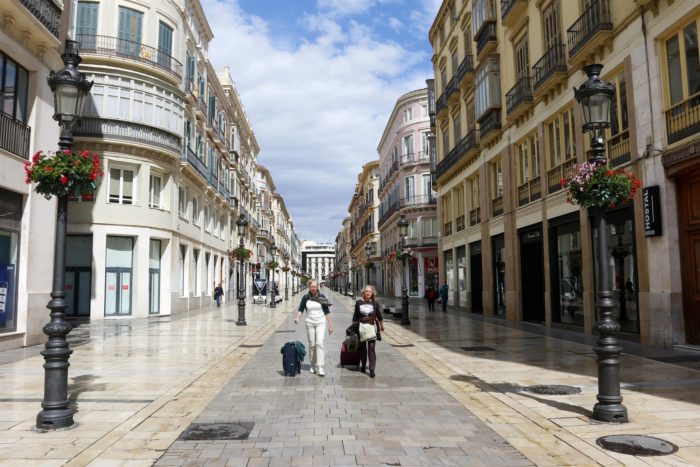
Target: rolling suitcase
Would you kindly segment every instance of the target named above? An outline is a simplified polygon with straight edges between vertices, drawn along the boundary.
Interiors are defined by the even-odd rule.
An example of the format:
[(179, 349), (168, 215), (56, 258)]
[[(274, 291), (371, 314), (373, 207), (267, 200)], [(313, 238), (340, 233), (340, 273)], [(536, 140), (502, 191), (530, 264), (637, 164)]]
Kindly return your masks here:
[(341, 368), (347, 365), (351, 365), (360, 366), (359, 339), (357, 334), (352, 334), (347, 337), (343, 343), (341, 349), (340, 360)]
[(296, 346), (295, 342), (288, 342), (281, 348), (283, 369), (285, 376), (295, 376), (301, 372), (301, 365), (300, 360)]

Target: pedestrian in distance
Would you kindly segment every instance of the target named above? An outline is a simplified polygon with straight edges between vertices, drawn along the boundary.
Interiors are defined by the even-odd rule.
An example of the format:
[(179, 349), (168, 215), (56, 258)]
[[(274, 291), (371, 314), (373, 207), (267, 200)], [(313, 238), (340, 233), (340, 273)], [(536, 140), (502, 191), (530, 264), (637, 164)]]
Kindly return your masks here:
[(217, 307), (220, 307), (222, 298), (224, 294), (223, 288), (222, 287), (222, 283), (220, 282), (214, 289), (214, 299), (216, 302)]
[(448, 284), (444, 283), (441, 287), (439, 293), (442, 306), (442, 311), (446, 313), (449, 290)]
[(359, 323), (367, 323), (372, 324), (378, 327), (376, 339), (360, 342), (359, 347), (361, 367), (360, 371), (364, 373), (366, 369), (367, 360), (369, 359), (369, 377), (375, 378), (376, 360), (376, 352), (375, 348), (377, 340), (381, 340), (381, 336), (380, 331), (384, 331), (383, 319), (379, 305), (375, 299), (376, 291), (372, 285), (366, 285), (363, 289), (362, 298), (356, 301), (352, 320), (354, 325), (359, 327)]
[(428, 307), (428, 311), (430, 312), (434, 312), (435, 310), (434, 306), (437, 299), (439, 295), (437, 290), (431, 285), (426, 289), (425, 296), (426, 301), (427, 299)]
[(329, 335), (333, 333), (333, 324), (330, 312), (330, 304), (325, 296), (318, 291), (318, 283), (315, 279), (308, 282), (309, 292), (303, 296), (293, 323), (297, 324), (302, 314), (306, 312), (306, 317), (305, 322), (309, 344), (309, 354), (311, 367), (309, 372), (321, 376), (325, 376), (325, 372), (324, 368), (325, 364), (324, 341), (326, 329)]

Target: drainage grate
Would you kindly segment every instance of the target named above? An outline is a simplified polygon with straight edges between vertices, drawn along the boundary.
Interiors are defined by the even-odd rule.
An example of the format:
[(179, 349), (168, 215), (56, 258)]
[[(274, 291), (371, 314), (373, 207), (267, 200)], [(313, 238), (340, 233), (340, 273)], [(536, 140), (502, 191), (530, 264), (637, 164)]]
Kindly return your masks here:
[(297, 331), (295, 330), (278, 330), (273, 332), (277, 333), (293, 333)]
[(577, 394), (581, 393), (581, 389), (577, 387), (570, 386), (564, 385), (536, 385), (532, 386), (526, 387), (522, 390), (536, 394), (543, 395), (568, 395)]
[(492, 347), (488, 346), (469, 346), (465, 347), (460, 347), (462, 350), (467, 351), (495, 351), (496, 349)]
[(263, 344), (242, 344), (238, 347), (243, 348), (259, 348), (263, 346)]
[(178, 439), (183, 440), (243, 440), (247, 439), (254, 426), (254, 422), (239, 422), (237, 423), (193, 423), (182, 433)]
[(414, 344), (389, 344), (393, 347), (404, 348), (410, 347), (414, 347)]
[(618, 453), (639, 456), (659, 456), (672, 454), (679, 450), (677, 446), (671, 443), (661, 439), (653, 437), (638, 435), (611, 435), (599, 438), (595, 442), (602, 448)]

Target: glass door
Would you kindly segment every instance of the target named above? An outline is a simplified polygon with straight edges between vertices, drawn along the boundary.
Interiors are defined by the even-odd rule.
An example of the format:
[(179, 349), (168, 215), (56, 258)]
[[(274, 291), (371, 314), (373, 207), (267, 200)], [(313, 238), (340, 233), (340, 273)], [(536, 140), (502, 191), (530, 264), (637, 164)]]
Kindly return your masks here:
[(132, 262), (133, 250), (133, 238), (129, 237), (115, 237), (107, 236), (107, 258), (105, 272), (105, 284), (106, 288), (105, 295), (105, 316), (114, 316), (131, 315)]
[(160, 282), (161, 244), (161, 240), (150, 240), (149, 263), (149, 314), (160, 314)]

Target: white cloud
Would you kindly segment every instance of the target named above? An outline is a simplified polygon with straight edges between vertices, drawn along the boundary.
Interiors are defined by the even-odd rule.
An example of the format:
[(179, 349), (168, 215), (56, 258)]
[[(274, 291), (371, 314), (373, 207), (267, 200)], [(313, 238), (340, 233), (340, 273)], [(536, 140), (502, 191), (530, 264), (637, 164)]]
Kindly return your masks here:
[(398, 18), (394, 17), (390, 17), (388, 21), (388, 25), (397, 33), (402, 29), (403, 25), (401, 21)]
[[(405, 49), (398, 44), (377, 39), (365, 25), (353, 21), (343, 24), (327, 16), (311, 15), (303, 19), (304, 25), (315, 37), (292, 47), (275, 43), (264, 20), (245, 14), (235, 0), (203, 0), (203, 5), (215, 37), (209, 48), (210, 58), (217, 68), (229, 66), (246, 108), (261, 149), (259, 162), (269, 168), (278, 191), (284, 198), (300, 237), (321, 241), (333, 241), (342, 225), (362, 164), (377, 158), (376, 148), (389, 115), (398, 97), (404, 93), (424, 86), (431, 68), (429, 56)], [(351, 1), (357, 9), (365, 2)]]
[(368, 11), (376, 2), (372, 0), (317, 0), (317, 4), (318, 8), (323, 14), (327, 14), (336, 17), (352, 15), (363, 13)]

